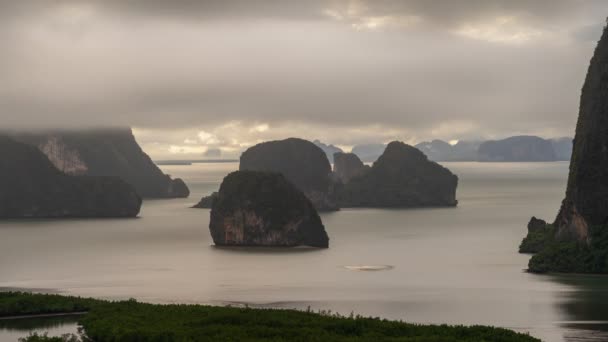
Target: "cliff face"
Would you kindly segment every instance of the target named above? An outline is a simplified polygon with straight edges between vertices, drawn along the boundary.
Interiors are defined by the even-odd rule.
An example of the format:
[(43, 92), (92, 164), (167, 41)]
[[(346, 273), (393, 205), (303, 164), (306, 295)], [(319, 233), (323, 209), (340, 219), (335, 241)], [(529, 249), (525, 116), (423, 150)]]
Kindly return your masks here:
[(308, 246), (324, 248), (328, 247), (328, 237), (320, 218), (310, 200), (281, 174), (268, 172), (238, 171), (227, 175), (221, 185), (215, 201), (213, 203), (209, 228), (215, 244), (222, 246), (270, 246), (281, 247)]
[(589, 226), (596, 225), (602, 225), (608, 223), (608, 58), (608, 30), (605, 29), (592, 58), (581, 93), (579, 114), (570, 166), (570, 170), (565, 199), (555, 221), (559, 236), (574, 238), (580, 240), (587, 240), (589, 235)]
[(533, 217), (528, 227), (528, 233), (520, 245), (520, 252), (536, 253), (530, 260), (528, 266), (531, 272), (608, 273), (608, 196), (608, 28), (605, 28), (590, 64), (580, 98), (580, 105), (566, 194), (558, 214), (553, 224), (548, 224)]
[(383, 153), (367, 173), (352, 179), (345, 185), (340, 197), (340, 202), (343, 207), (413, 207), (436, 206), (457, 206), (456, 191), (458, 178), (447, 169), (434, 162), (429, 161), (425, 155), (417, 149), (401, 142), (391, 142)]
[(318, 210), (338, 210), (332, 198), (333, 188), (333, 182), (331, 178), (331, 166), (324, 152), (318, 147), (312, 143), (302, 139), (291, 138), (283, 140), (260, 143), (248, 149), (241, 155), (239, 170), (266, 171), (281, 173), (310, 199)]
[(140, 212), (141, 200), (133, 187), (118, 178), (104, 177), (70, 176), (58, 170), (41, 151), (34, 147), (18, 142), (6, 137), (0, 137), (0, 209), (0, 218), (14, 218), (37, 217), (53, 218), (70, 217), (134, 217)]
[(478, 161), (491, 162), (526, 162), (549, 161), (553, 161), (557, 160), (553, 146), (551, 142), (542, 138), (533, 136), (516, 136), (505, 139), (496, 141), (486, 141), (479, 146), (478, 153)]
[(353, 178), (361, 175), (369, 170), (369, 166), (366, 166), (358, 157), (358, 156), (352, 153), (347, 153), (339, 152), (334, 154), (334, 173), (343, 183), (347, 183)]
[(101, 129), (99, 130), (75, 131), (54, 131), (34, 133), (23, 133), (15, 134), (14, 138), (22, 142), (38, 147), (58, 169), (70, 175), (107, 176), (119, 177), (135, 187), (137, 191), (142, 197), (159, 198), (188, 197), (190, 191), (181, 179), (174, 180), (159, 169), (137, 143), (130, 129)]

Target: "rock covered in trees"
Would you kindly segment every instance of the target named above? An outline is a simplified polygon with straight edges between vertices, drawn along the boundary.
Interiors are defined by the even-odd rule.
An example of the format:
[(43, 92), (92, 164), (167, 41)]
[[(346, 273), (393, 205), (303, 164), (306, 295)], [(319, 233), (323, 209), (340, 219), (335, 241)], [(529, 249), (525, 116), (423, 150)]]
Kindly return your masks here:
[(608, 28), (604, 28), (603, 34), (592, 57), (581, 93), (579, 113), (565, 198), (554, 222), (543, 230), (531, 230), (521, 244), (528, 244), (532, 241), (537, 242), (533, 251), (537, 253), (530, 259), (529, 270), (535, 272), (545, 272), (549, 271), (585, 273), (608, 273), (608, 200), (608, 125)]
[(324, 248), (328, 247), (328, 236), (317, 212), (310, 200), (295, 186), (280, 173), (248, 171), (236, 171), (225, 177), (212, 207), (209, 227), (214, 243), (220, 246), (270, 246), (281, 247), (308, 246)]
[(495, 141), (486, 141), (479, 146), (478, 153), (478, 161), (489, 162), (526, 162), (549, 161), (553, 161), (557, 160), (553, 145), (550, 141), (534, 136), (514, 136), (506, 139)]
[(218, 196), (218, 192), (213, 192), (211, 195), (202, 197), (200, 201), (195, 205), (192, 207), (194, 208), (211, 209)]
[(532, 232), (544, 229), (547, 225), (547, 223), (545, 220), (539, 219), (533, 216), (530, 220), (527, 226), (529, 232)]
[(359, 158), (356, 154), (352, 153), (338, 152), (334, 154), (334, 173), (343, 183), (347, 183), (354, 177), (361, 175), (369, 170), (369, 166), (366, 166)]
[(333, 197), (334, 183), (331, 177), (331, 166), (324, 152), (316, 145), (306, 140), (295, 138), (290, 138), (283, 140), (260, 143), (248, 149), (241, 155), (239, 170), (268, 171), (281, 173), (310, 199), (318, 210), (337, 210), (338, 208)]
[(170, 186), (167, 194), (171, 194), (171, 197), (181, 198), (185, 198), (189, 197), (190, 193), (190, 191), (185, 182), (180, 178), (175, 178), (177, 179), (171, 179)]
[(21, 133), (11, 133), (12, 137), (19, 141), (38, 147), (58, 169), (69, 175), (110, 176), (119, 177), (135, 187), (140, 196), (150, 198), (164, 198), (189, 197), (189, 191), (182, 179), (172, 179), (158, 168), (138, 144), (130, 128), (115, 128), (74, 131), (52, 131)]
[(0, 203), (0, 218), (26, 218), (101, 217), (134, 217), (140, 212), (141, 200), (134, 188), (119, 178), (109, 177), (70, 176), (58, 170), (41, 151), (35, 147), (17, 142), (10, 138), (2, 136), (0, 140)]
[(340, 204), (344, 207), (413, 207), (436, 206), (457, 206), (456, 191), (458, 178), (447, 169), (436, 163), (431, 161), (418, 149), (400, 142), (394, 141), (389, 144), (384, 152), (374, 164), (369, 171), (360, 176), (353, 178), (344, 187), (340, 195)]
[(585, 242), (589, 238), (589, 226), (605, 224), (608, 220), (608, 51), (608, 29), (605, 29), (592, 58), (582, 90), (578, 121), (576, 131), (565, 199), (555, 221), (559, 236), (574, 238)]

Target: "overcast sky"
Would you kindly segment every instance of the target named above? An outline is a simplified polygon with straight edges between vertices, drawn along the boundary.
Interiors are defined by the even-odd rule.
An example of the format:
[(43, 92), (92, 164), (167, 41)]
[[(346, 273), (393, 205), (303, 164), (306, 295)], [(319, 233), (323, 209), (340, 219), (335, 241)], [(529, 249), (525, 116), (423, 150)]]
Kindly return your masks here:
[(207, 149), (220, 148), (224, 156), (238, 155), (241, 149), (263, 140), (297, 136), (345, 146), (398, 139), (412, 143), (435, 138), (447, 140), (503, 137), (516, 134), (535, 134), (547, 137), (573, 136), (582, 84), (590, 58), (608, 14), (608, 0), (442, 0), (358, 1), (336, 0), (288, 1), (223, 0), (211, 1), (178, 0), (0, 1), (0, 120), (6, 128), (30, 129), (55, 127), (132, 126), (143, 148), (155, 158), (199, 158)]

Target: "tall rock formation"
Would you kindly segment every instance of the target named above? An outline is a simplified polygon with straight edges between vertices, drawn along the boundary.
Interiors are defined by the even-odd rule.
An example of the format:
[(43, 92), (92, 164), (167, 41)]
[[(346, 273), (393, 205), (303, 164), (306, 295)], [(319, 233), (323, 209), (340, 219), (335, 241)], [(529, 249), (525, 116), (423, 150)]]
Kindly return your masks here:
[(528, 236), (523, 240), (520, 249), (521, 253), (527, 251), (538, 253), (530, 259), (529, 270), (535, 272), (545, 272), (549, 271), (587, 273), (608, 273), (608, 55), (608, 28), (605, 28), (591, 61), (581, 93), (579, 114), (565, 198), (553, 224), (548, 224), (541, 229), (537, 219), (533, 229), (529, 226)]
[(596, 225), (602, 225), (608, 223), (608, 30), (605, 29), (592, 58), (582, 90), (580, 101), (579, 115), (570, 166), (570, 170), (565, 198), (555, 222), (559, 235), (572, 237), (581, 240), (586, 240), (589, 236), (589, 226)]
[(52, 218), (75, 217), (134, 217), (140, 212), (141, 200), (134, 188), (119, 178), (109, 177), (70, 176), (58, 170), (41, 151), (35, 147), (21, 143), (4, 136), (0, 136), (0, 195), (0, 218)]
[(360, 176), (352, 178), (344, 187), (340, 195), (340, 204), (344, 207), (414, 207), (437, 206), (457, 206), (456, 189), (458, 181), (458, 177), (442, 166), (429, 160), (422, 152), (414, 147), (396, 141), (388, 144), (385, 151), (373, 165), (369, 171)]
[(353, 178), (359, 176), (368, 171), (370, 167), (366, 165), (361, 161), (357, 155), (352, 153), (347, 153), (339, 152), (334, 154), (334, 173), (343, 183), (347, 183)]
[(262, 246), (283, 247), (306, 246), (327, 248), (329, 239), (319, 216), (309, 199), (297, 188), (282, 175), (278, 173), (249, 171), (236, 171), (225, 177), (212, 207), (209, 227), (214, 243), (220, 246)]
[(285, 140), (264, 142), (247, 149), (241, 156), (239, 170), (268, 171), (281, 173), (308, 197), (318, 210), (337, 210), (338, 208), (333, 198), (334, 183), (331, 177), (331, 166), (324, 152), (317, 146), (306, 140), (295, 138), (290, 138)]
[(479, 146), (478, 153), (478, 161), (487, 162), (528, 162), (551, 161), (556, 161), (557, 159), (551, 142), (536, 136), (514, 136), (502, 140), (494, 141), (486, 141)]
[(119, 177), (135, 187), (137, 191), (142, 197), (159, 198), (188, 197), (189, 191), (185, 183), (180, 179), (172, 179), (158, 168), (136, 142), (135, 138), (129, 128), (121, 129), (104, 129), (73, 131), (54, 131), (22, 133), (15, 133), (11, 135), (17, 140), (38, 147), (58, 169), (70, 175), (109, 176)]

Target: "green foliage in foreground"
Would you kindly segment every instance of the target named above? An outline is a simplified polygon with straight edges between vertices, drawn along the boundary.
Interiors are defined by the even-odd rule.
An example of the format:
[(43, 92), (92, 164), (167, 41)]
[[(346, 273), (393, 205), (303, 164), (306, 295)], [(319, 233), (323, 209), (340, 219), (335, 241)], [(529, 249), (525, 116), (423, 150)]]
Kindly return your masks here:
[(65, 313), (72, 313), (89, 311), (94, 306), (106, 302), (89, 298), (71, 297), (52, 294), (36, 294), (21, 292), (0, 292), (0, 317), (26, 315)]
[(529, 260), (529, 271), (541, 273), (546, 272), (581, 273), (608, 273), (608, 227), (602, 226), (595, 226), (590, 228), (590, 244), (576, 241), (561, 241), (554, 239), (546, 240), (544, 246)]
[[(94, 301), (88, 314), (84, 315), (80, 322), (88, 339), (98, 342), (145, 341), (410, 341), (414, 342), (435, 341), (476, 341), (517, 342), (540, 341), (532, 337), (505, 329), (481, 326), (416, 325), (393, 321), (359, 317), (347, 317), (290, 310), (219, 307), (196, 305), (160, 305), (139, 303), (132, 300), (121, 302), (110, 302)], [(67, 341), (65, 339), (36, 335), (32, 335), (22, 340), (29, 342)], [(49, 298), (44, 295), (28, 295), (20, 293), (3, 294), (4, 301), (12, 296), (14, 301), (23, 298), (31, 302), (33, 297)], [(75, 297), (56, 297), (65, 298), (66, 303), (74, 303)], [(40, 300), (41, 305), (50, 301)], [(43, 306), (39, 311), (46, 311)]]
[(162, 305), (146, 304), (130, 301), (96, 307), (82, 319), (81, 323), (88, 337), (97, 342), (114, 341), (188, 341), (217, 340), (246, 341), (431, 341), (537, 341), (536, 339), (504, 329), (478, 326), (473, 327), (417, 325), (385, 320), (357, 317), (344, 317), (323, 315), (307, 312), (288, 310), (217, 307), (193, 305)]

